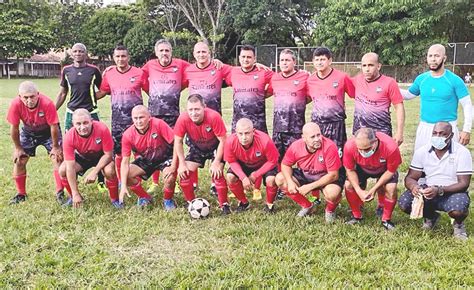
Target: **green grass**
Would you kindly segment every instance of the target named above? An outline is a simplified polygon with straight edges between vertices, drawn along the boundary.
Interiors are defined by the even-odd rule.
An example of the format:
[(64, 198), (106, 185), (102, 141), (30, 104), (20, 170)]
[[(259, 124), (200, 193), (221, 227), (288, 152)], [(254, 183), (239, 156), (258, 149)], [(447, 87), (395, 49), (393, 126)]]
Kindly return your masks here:
[[(300, 219), (295, 216), (298, 207), (287, 199), (277, 203), (278, 211), (276, 215), (268, 216), (262, 213), (263, 203), (255, 204), (249, 213), (220, 217), (216, 201), (207, 193), (209, 182), (205, 171), (200, 172), (202, 196), (211, 201), (213, 208), (212, 216), (207, 220), (192, 221), (183, 208), (170, 213), (164, 212), (160, 204), (147, 211), (138, 210), (129, 198), (125, 211), (116, 211), (112, 209), (106, 196), (100, 196), (93, 186), (80, 186), (86, 197), (84, 208), (77, 210), (60, 208), (55, 202), (51, 166), (45, 151), (42, 147), (28, 165), (28, 202), (17, 206), (9, 206), (8, 202), (15, 192), (12, 180), (11, 143), (5, 118), (9, 100), (15, 96), (19, 80), (0, 80), (0, 112), (2, 116), (0, 142), (1, 157), (0, 176), (0, 287), (49, 287), (137, 287), (142, 286), (210, 288), (245, 287), (261, 288), (266, 286), (299, 288), (354, 287), (390, 287), (431, 288), (474, 287), (474, 238), (464, 243), (452, 239), (448, 216), (444, 215), (438, 227), (432, 233), (420, 230), (420, 221), (412, 221), (397, 208), (392, 219), (397, 227), (395, 232), (384, 232), (374, 214), (374, 203), (370, 204), (365, 211), (366, 220), (362, 226), (353, 227), (344, 225), (343, 220), (349, 215), (346, 200), (338, 209), (338, 221), (332, 225), (324, 224), (322, 205), (312, 217)], [(402, 173), (405, 173), (411, 157), (415, 130), (419, 117), (417, 100), (406, 102), (407, 118), (405, 142), (402, 146), (403, 158)], [(59, 80), (36, 80), (41, 91), (54, 98), (57, 92)], [(224, 116), (228, 124), (231, 116), (231, 92), (226, 88), (224, 95)], [(100, 102), (102, 120), (110, 122), (109, 98)], [(353, 103), (348, 102), (348, 127), (352, 126)], [(467, 221), (467, 230), (474, 235), (474, 224), (470, 216)], [(271, 102), (267, 107), (268, 123), (271, 127)], [(178, 203), (183, 204), (182, 196), (177, 196)], [(63, 119), (64, 107), (59, 116)]]

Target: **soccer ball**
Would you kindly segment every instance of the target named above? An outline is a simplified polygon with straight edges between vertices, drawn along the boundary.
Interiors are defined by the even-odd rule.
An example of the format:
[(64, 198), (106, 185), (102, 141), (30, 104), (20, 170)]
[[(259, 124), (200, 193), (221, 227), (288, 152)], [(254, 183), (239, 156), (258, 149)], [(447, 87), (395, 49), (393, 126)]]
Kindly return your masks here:
[(202, 198), (195, 198), (195, 199), (191, 201), (188, 207), (188, 211), (189, 213), (192, 218), (197, 219), (204, 218), (208, 216), (210, 212), (210, 205), (208, 201)]

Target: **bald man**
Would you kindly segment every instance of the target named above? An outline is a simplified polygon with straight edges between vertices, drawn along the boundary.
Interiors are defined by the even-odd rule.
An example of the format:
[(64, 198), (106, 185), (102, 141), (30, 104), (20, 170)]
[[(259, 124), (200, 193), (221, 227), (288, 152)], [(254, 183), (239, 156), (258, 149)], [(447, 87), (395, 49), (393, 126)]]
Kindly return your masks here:
[[(386, 134), (370, 128), (361, 128), (356, 132), (354, 137), (347, 141), (343, 151), (343, 164), (347, 173), (347, 180), (345, 184), (346, 197), (352, 210), (352, 218), (346, 223), (351, 224), (357, 224), (361, 222), (362, 218), (361, 206), (365, 203), (371, 201), (377, 193), (383, 196), (383, 201), (382, 224), (385, 229), (392, 231), (395, 227), (391, 220), (392, 213), (397, 201), (397, 190), (398, 174), (397, 170), (402, 161), (400, 151), (395, 140)], [(367, 189), (367, 180), (370, 178), (376, 178), (376, 183), (369, 189)]]
[[(63, 160), (63, 156), (61, 146), (61, 134), (59, 124), (59, 119), (53, 102), (46, 96), (38, 92), (36, 85), (30, 81), (24, 81), (19, 86), (18, 90), (19, 94), (11, 103), (7, 115), (7, 120), (10, 124), (10, 135), (15, 147), (13, 154), (13, 178), (15, 182), (17, 193), (10, 201), (11, 205), (25, 201), (26, 197), (26, 166), (30, 157), (35, 155), (36, 149), (39, 145), (43, 145), (48, 152), (53, 165), (54, 179), (56, 183), (56, 197), (59, 203), (64, 202), (64, 195), (63, 188), (58, 171), (59, 166)], [(19, 128), (21, 122), (23, 123), (23, 128)]]
[(69, 198), (64, 205), (66, 206), (81, 207), (83, 198), (78, 188), (77, 175), (83, 176), (89, 169), (93, 168), (84, 178), (84, 184), (94, 183), (97, 179), (99, 172), (102, 172), (106, 179), (106, 185), (108, 189), (111, 202), (115, 208), (120, 208), (118, 197), (118, 180), (116, 174), (113, 158), (113, 142), (111, 134), (107, 126), (102, 122), (93, 120), (89, 111), (85, 109), (77, 109), (72, 115), (73, 128), (66, 133), (63, 146), (65, 162), (61, 166), (59, 170), (63, 183), (69, 194)]
[[(409, 171), (405, 179), (405, 185), (408, 190), (400, 197), (399, 204), (400, 208), (405, 212), (410, 214), (412, 210), (412, 203), (415, 196), (422, 197), (424, 201), (423, 212), (424, 221), (423, 225), (423, 229), (429, 230), (433, 229), (439, 220), (440, 214), (436, 211), (445, 211), (454, 220), (453, 227), (453, 236), (458, 239), (465, 240), (468, 238), (464, 221), (468, 215), (469, 211), (470, 200), (468, 191), (472, 173), (472, 156), (468, 149), (454, 141), (453, 143), (453, 132), (451, 124), (447, 122), (437, 122), (434, 126), (431, 138), (429, 143), (416, 150), (412, 159)], [(426, 182), (419, 186), (419, 181), (423, 173), (426, 175)]]
[[(421, 99), (420, 110), (420, 122), (417, 129), (415, 144), (415, 151), (424, 145), (428, 144), (433, 130), (434, 124), (441, 121), (449, 121), (453, 128), (454, 141), (459, 142), (463, 145), (469, 144), (472, 125), (472, 102), (468, 91), (461, 78), (449, 70), (445, 68), (446, 56), (446, 50), (444, 46), (440, 44), (435, 44), (430, 47), (427, 54), (428, 71), (418, 76), (408, 90), (402, 90), (405, 99), (412, 99), (419, 95)], [(461, 133), (458, 131), (457, 124), (459, 102), (463, 109), (464, 120)]]
[[(331, 223), (335, 221), (336, 215), (336, 209), (341, 199), (342, 186), (344, 182), (340, 177), (338, 172), (341, 166), (341, 162), (336, 144), (331, 140), (323, 136), (319, 126), (315, 123), (310, 122), (304, 125), (302, 129), (302, 138), (292, 143), (288, 149), (281, 163), (281, 171), (276, 177), (277, 186), (289, 197), (299, 204), (302, 208), (297, 215), (303, 217), (311, 213), (314, 204), (305, 197), (315, 190), (320, 190), (323, 194), (326, 202), (325, 219), (327, 223)], [(296, 168), (292, 167), (296, 164)]]
[(275, 182), (275, 177), (277, 173), (277, 167), (279, 155), (276, 147), (269, 136), (265, 133), (255, 129), (252, 120), (245, 118), (241, 118), (236, 123), (235, 132), (227, 138), (224, 148), (224, 160), (230, 164), (226, 177), (229, 188), (234, 194), (239, 201), (237, 212), (245, 211), (251, 206), (244, 192), (246, 191), (252, 192), (258, 189), (256, 182), (259, 178), (263, 178), (266, 186), (266, 204), (265, 211), (272, 214), (275, 210), (273, 205), (277, 190)]
[[(123, 200), (128, 191), (127, 185), (139, 197), (138, 201), (138, 205), (143, 207), (151, 203), (152, 198), (143, 188), (141, 184), (141, 180), (146, 180), (157, 170), (162, 171), (164, 183), (163, 190), (164, 200), (163, 202), (165, 210), (170, 211), (176, 208), (173, 198), (176, 178), (177, 158), (173, 158), (173, 148), (174, 136), (173, 131), (169, 125), (164, 121), (160, 119), (152, 117), (146, 107), (142, 105), (135, 106), (131, 112), (133, 123), (124, 133), (122, 139), (122, 154), (121, 177), (122, 185), (120, 193), (120, 204)], [(130, 157), (132, 152), (138, 157), (130, 164)]]
[[(403, 141), (405, 114), (403, 102), (403, 98), (398, 87), (396, 80), (380, 73), (381, 65), (377, 53), (370, 52), (363, 56), (361, 62), (361, 73), (352, 80), (355, 87), (355, 106), (354, 115), (353, 134), (358, 130), (363, 127), (373, 128), (374, 130), (382, 132), (390, 136), (400, 145)], [(390, 109), (393, 104), (395, 110), (397, 127), (396, 133), (392, 135), (392, 123), (390, 115)]]

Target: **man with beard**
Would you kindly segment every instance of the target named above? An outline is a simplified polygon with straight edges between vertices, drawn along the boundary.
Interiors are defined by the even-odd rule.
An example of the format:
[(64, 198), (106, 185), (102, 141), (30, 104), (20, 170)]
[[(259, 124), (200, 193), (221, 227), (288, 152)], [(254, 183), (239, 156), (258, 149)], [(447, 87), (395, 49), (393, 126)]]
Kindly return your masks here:
[[(417, 129), (415, 144), (415, 150), (429, 143), (434, 126), (438, 122), (443, 121), (447, 121), (452, 125), (454, 136), (453, 140), (458, 141), (463, 145), (469, 144), (472, 124), (472, 102), (468, 91), (461, 78), (449, 70), (444, 67), (446, 59), (446, 50), (444, 46), (440, 44), (434, 44), (429, 49), (427, 55), (427, 62), (430, 70), (422, 74), (417, 77), (411, 87), (406, 91), (402, 91), (405, 99), (412, 99), (419, 95), (421, 99), (420, 110), (420, 122)], [(458, 103), (462, 104), (464, 116), (463, 130), (460, 133), (457, 128), (458, 108)]]

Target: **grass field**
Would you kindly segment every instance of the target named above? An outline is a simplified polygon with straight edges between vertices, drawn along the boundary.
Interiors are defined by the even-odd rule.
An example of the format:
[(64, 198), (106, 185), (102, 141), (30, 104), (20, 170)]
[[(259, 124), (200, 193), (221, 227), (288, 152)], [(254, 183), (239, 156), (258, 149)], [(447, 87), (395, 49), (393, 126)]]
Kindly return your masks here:
[[(353, 227), (342, 224), (349, 215), (345, 199), (338, 209), (338, 221), (331, 225), (324, 224), (324, 205), (319, 206), (315, 214), (303, 219), (295, 217), (299, 207), (287, 199), (277, 203), (278, 214), (269, 216), (262, 213), (263, 203), (253, 205), (249, 213), (220, 217), (215, 198), (209, 197), (207, 175), (204, 171), (200, 174), (202, 196), (212, 202), (213, 210), (211, 219), (192, 221), (183, 208), (167, 213), (161, 208), (161, 196), (153, 209), (142, 211), (134, 207), (134, 198), (128, 199), (126, 209), (118, 212), (112, 208), (106, 196), (100, 196), (93, 186), (80, 185), (86, 199), (84, 207), (77, 210), (59, 207), (55, 200), (51, 166), (45, 151), (42, 147), (28, 165), (27, 202), (16, 206), (9, 206), (8, 201), (16, 193), (11, 177), (12, 166), (11, 157), (12, 145), (5, 117), (9, 102), (15, 95), (20, 80), (0, 80), (0, 129), (0, 165), (0, 288), (38, 287), (98, 287), (103, 288), (153, 286), (168, 288), (224, 288), (231, 287), (260, 288), (265, 287), (298, 288), (389, 287), (432, 288), (474, 287), (474, 236), (467, 242), (456, 241), (451, 236), (452, 230), (448, 217), (444, 214), (438, 227), (432, 233), (420, 230), (421, 221), (412, 221), (396, 207), (393, 220), (397, 227), (394, 232), (385, 232), (374, 213), (374, 203), (366, 207), (364, 225)], [(404, 160), (401, 169), (404, 178), (411, 157), (416, 125), (419, 119), (419, 100), (406, 101), (406, 121), (405, 142), (401, 147)], [(37, 80), (40, 91), (54, 98), (58, 90), (58, 80)], [(231, 114), (231, 91), (226, 88), (223, 98), (224, 118), (229, 122)], [(102, 120), (110, 123), (110, 103), (108, 98), (100, 102)], [(352, 126), (353, 103), (349, 101), (348, 106), (348, 129)], [(474, 218), (469, 217), (466, 224), (469, 234), (474, 235)], [(271, 125), (271, 102), (267, 107), (268, 124)], [(183, 205), (183, 199), (179, 194), (176, 201)], [(59, 114), (63, 120), (64, 106)]]

